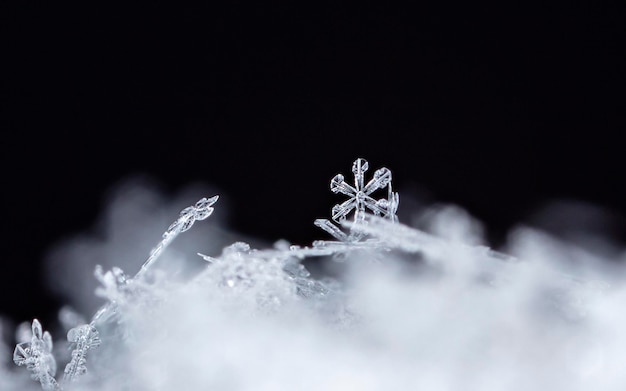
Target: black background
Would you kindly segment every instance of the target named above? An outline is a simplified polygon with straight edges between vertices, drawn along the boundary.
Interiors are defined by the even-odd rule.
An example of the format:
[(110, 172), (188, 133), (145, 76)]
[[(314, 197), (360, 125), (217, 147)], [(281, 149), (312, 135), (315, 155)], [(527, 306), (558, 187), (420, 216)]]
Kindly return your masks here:
[(433, 200), (460, 204), (485, 223), (496, 238), (546, 200), (566, 197), (603, 205), (619, 215), (626, 212), (622, 134), (626, 126), (626, 3), (578, 2), (513, 5), (418, 2), (411, 7), (334, 1), (284, 5), (231, 2), (186, 6), (157, 2), (136, 8), (98, 3), (3, 6), (2, 14), (2, 154), (2, 268), (0, 272), (0, 314), (18, 320), (51, 317), (60, 302), (42, 286), (39, 266), (49, 247), (63, 237), (90, 227), (103, 205), (103, 195), (113, 184), (133, 173), (144, 173), (158, 179), (171, 192), (194, 180), (222, 187), (233, 207), (228, 224), (235, 231), (270, 240), (282, 238), (305, 245), (323, 235), (312, 224), (313, 219), (326, 216), (336, 199), (328, 190), (328, 180), (339, 171), (347, 175), (355, 157), (368, 158), (372, 168), (390, 167), (397, 188), (425, 191)]

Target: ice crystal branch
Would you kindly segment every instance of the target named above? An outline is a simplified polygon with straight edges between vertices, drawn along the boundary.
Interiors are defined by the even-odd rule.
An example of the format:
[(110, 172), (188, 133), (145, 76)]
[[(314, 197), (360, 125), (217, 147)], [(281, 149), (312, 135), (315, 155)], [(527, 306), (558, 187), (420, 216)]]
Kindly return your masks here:
[(65, 368), (64, 380), (71, 381), (86, 372), (86, 356), (88, 351), (100, 345), (101, 341), (95, 325), (105, 317), (118, 306), (118, 298), (123, 294), (124, 288), (141, 279), (167, 247), (179, 234), (190, 229), (195, 222), (208, 218), (214, 211), (212, 205), (216, 203), (220, 196), (216, 195), (209, 198), (202, 198), (193, 205), (182, 210), (177, 220), (173, 222), (163, 234), (161, 242), (151, 251), (150, 255), (133, 278), (129, 280), (120, 268), (115, 267), (109, 272), (103, 275), (100, 267), (96, 268), (96, 276), (101, 282), (104, 288), (101, 292), (110, 299), (108, 303), (96, 312), (90, 323), (76, 327), (68, 332), (68, 339), (75, 347), (72, 353), (72, 358)]
[[(101, 268), (96, 268), (96, 277), (103, 283), (104, 291), (114, 296), (121, 291), (123, 286), (128, 286), (144, 277), (145, 275), (163, 252), (179, 234), (190, 229), (194, 222), (206, 219), (213, 213), (214, 208), (211, 206), (217, 202), (219, 195), (212, 196), (214, 197), (200, 199), (194, 206), (187, 207), (180, 212), (178, 219), (174, 221), (162, 235), (163, 239), (151, 251), (150, 255), (132, 279), (128, 279), (121, 269), (116, 267), (110, 272), (102, 275)], [(92, 325), (114, 308), (116, 304), (116, 300), (111, 300), (97, 312), (92, 319)]]
[[(336, 205), (332, 209), (332, 219), (339, 223), (344, 222), (350, 213), (354, 212), (353, 223), (358, 224), (363, 222), (367, 209), (377, 216), (389, 219), (394, 222), (398, 220), (396, 214), (400, 196), (392, 190), (392, 178), (391, 171), (384, 167), (375, 171), (374, 176), (369, 182), (365, 183), (365, 174), (370, 166), (365, 159), (359, 158), (353, 162), (352, 170), (354, 177), (354, 186), (348, 184), (342, 174), (337, 174), (330, 182), (330, 190), (336, 194), (340, 193), (349, 196), (348, 200)], [(348, 235), (328, 219), (316, 219), (315, 225), (326, 231), (341, 242), (355, 242), (360, 240), (364, 235), (357, 230), (351, 229)], [(387, 198), (373, 199), (372, 193), (387, 186)]]
[(87, 352), (92, 349), (100, 346), (101, 342), (97, 329), (92, 324), (86, 324), (70, 329), (67, 335), (67, 339), (74, 348), (71, 354), (71, 361), (66, 366), (64, 373), (64, 380), (69, 381), (73, 380), (77, 377), (87, 372), (86, 364)]
[(217, 195), (210, 198), (203, 198), (194, 205), (186, 208), (181, 211), (178, 219), (170, 225), (168, 229), (164, 232), (162, 241), (152, 250), (150, 255), (141, 267), (135, 278), (139, 278), (144, 275), (170, 243), (181, 233), (189, 230), (195, 221), (203, 220), (207, 218), (212, 214), (214, 210), (211, 206), (216, 203), (219, 197)]

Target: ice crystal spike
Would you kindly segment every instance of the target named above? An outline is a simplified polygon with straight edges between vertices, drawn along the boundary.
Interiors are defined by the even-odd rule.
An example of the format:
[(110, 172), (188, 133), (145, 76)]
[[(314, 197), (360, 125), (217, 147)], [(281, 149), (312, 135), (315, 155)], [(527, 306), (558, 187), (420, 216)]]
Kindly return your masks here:
[(328, 220), (326, 219), (316, 219), (314, 223), (315, 225), (324, 230), (336, 238), (340, 241), (347, 241), (349, 240), (348, 236), (337, 227)]
[(220, 196), (216, 195), (209, 198), (203, 198), (196, 202), (194, 206), (184, 208), (180, 213), (178, 219), (171, 224), (168, 229), (164, 232), (162, 241), (152, 250), (150, 255), (144, 263), (135, 278), (139, 277), (144, 274), (170, 243), (181, 233), (189, 230), (196, 220), (203, 220), (207, 218), (214, 212), (213, 206)]
[(87, 372), (86, 363), (87, 352), (91, 349), (98, 347), (101, 343), (98, 331), (93, 325), (84, 324), (80, 326), (70, 329), (67, 335), (67, 339), (74, 347), (74, 348), (71, 354), (71, 360), (66, 366), (64, 372), (64, 381), (73, 381), (79, 376)]
[(27, 369), (32, 372), (31, 377), (40, 382), (43, 390), (61, 390), (54, 376), (56, 372), (56, 362), (52, 352), (53, 345), (51, 336), (48, 332), (44, 332), (40, 323), (36, 318), (32, 323), (32, 336), (31, 341), (18, 344), (15, 349), (13, 357), (14, 363), (19, 366), (26, 366)]
[[(368, 162), (362, 158), (358, 158), (353, 162), (352, 169), (354, 176), (354, 186), (346, 183), (343, 174), (338, 174), (330, 181), (330, 188), (333, 193), (347, 195), (349, 199), (340, 204), (334, 205), (331, 211), (333, 221), (340, 223), (345, 222), (349, 215), (353, 213), (353, 223), (363, 223), (367, 211), (397, 223), (396, 213), (399, 200), (398, 192), (393, 192), (391, 183), (392, 179), (391, 171), (384, 167), (376, 170), (373, 177), (369, 182), (365, 183), (365, 174), (369, 168)], [(315, 225), (326, 231), (336, 239), (342, 242), (354, 242), (360, 240), (364, 235), (357, 229), (351, 229), (349, 234), (344, 233), (334, 224), (330, 221), (325, 219), (316, 219)], [(372, 192), (387, 187), (387, 197), (376, 200), (372, 196)]]

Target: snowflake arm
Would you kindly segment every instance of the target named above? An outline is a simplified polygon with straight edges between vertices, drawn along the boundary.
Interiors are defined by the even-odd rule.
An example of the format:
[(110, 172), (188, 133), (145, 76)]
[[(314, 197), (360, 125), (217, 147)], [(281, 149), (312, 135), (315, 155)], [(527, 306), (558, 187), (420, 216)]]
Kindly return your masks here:
[(328, 220), (326, 219), (316, 219), (314, 223), (315, 225), (324, 230), (340, 241), (343, 242), (348, 242), (350, 237), (346, 234)]

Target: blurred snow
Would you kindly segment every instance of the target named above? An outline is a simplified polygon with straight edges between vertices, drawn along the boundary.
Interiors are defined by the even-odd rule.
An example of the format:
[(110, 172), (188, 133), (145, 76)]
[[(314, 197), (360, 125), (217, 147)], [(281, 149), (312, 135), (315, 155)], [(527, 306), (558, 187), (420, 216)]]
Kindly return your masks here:
[[(283, 271), (292, 260), (285, 257), (266, 258), (259, 251), (272, 246), (223, 230), (228, 206), (222, 195), (210, 220), (200, 222), (176, 241), (159, 262), (159, 273), (121, 306), (117, 323), (102, 331), (103, 346), (90, 353), (87, 375), (71, 389), (84, 390), (416, 390), (619, 390), (626, 388), (626, 335), (624, 247), (609, 232), (585, 231), (583, 222), (574, 235), (557, 235), (578, 224), (571, 219), (574, 214), (593, 215), (594, 228), (611, 219), (600, 208), (571, 204), (550, 206), (527, 222), (512, 230), (505, 247), (497, 249), (511, 256), (505, 259), (487, 250), (483, 224), (457, 205), (438, 205), (414, 211), (413, 225), (419, 224), (423, 231), (403, 225), (375, 226), (382, 240), (381, 249), (354, 251), (340, 262), (324, 257), (306, 259), (307, 263), (328, 264), (337, 280), (326, 280), (321, 276), (306, 277), (307, 282), (323, 284), (329, 290), (313, 295), (302, 295), (296, 277)], [(195, 184), (168, 199), (148, 181), (133, 179), (114, 190), (96, 231), (88, 232), (59, 245), (49, 256), (50, 286), (65, 296), (78, 313), (88, 318), (103, 301), (94, 295), (97, 284), (92, 272), (98, 263), (106, 270), (117, 265), (133, 276), (178, 211), (201, 197), (220, 193), (209, 185)], [(0, 372), (0, 390), (23, 390), (26, 374), (3, 368)], [(419, 251), (415, 237), (423, 238), (444, 251)], [(216, 258), (213, 263), (204, 262), (197, 252)], [(251, 251), (240, 244), (226, 247), (237, 242), (251, 243)], [(11, 353), (1, 344), (0, 351), (5, 358)], [(385, 237), (398, 238), (398, 243), (385, 242)]]

